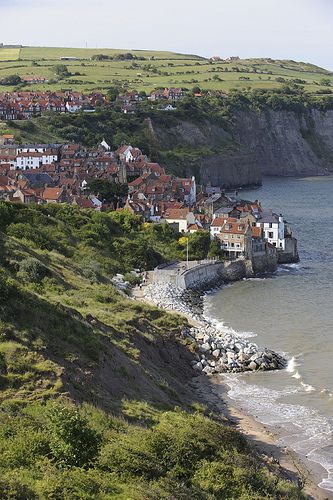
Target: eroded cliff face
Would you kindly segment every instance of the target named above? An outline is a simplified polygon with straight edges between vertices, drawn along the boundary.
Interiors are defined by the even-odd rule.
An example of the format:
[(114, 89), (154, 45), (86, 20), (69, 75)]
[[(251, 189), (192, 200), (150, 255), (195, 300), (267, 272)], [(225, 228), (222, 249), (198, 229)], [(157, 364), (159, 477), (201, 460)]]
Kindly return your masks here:
[(236, 141), (248, 147), (254, 154), (263, 175), (290, 176), (325, 175), (333, 172), (333, 111), (321, 112), (313, 109), (305, 113), (300, 114), (288, 111), (277, 111), (267, 110), (260, 112), (242, 112), (236, 115), (233, 131), (233, 136)]
[[(204, 119), (201, 123), (175, 119), (172, 126), (166, 127), (152, 123), (152, 129), (156, 141), (162, 149), (171, 149), (177, 147), (186, 147), (201, 152), (197, 157), (195, 164), (184, 157), (183, 167), (188, 175), (195, 173), (200, 175), (200, 181), (223, 187), (230, 187), (261, 184), (263, 175), (278, 176), (296, 176), (327, 175), (333, 172), (333, 111), (320, 111), (313, 109), (303, 113), (267, 109), (256, 112), (252, 110), (237, 112), (230, 121), (228, 127), (217, 126)], [(208, 152), (203, 151), (207, 148)]]

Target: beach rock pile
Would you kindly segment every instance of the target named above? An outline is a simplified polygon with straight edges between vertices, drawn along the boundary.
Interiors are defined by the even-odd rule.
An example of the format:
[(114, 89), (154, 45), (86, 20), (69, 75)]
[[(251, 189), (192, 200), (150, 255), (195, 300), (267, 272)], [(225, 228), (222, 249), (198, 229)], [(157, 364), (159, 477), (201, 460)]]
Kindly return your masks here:
[[(205, 319), (198, 309), (200, 302), (197, 297), (186, 294), (183, 290), (177, 288), (170, 284), (154, 284), (146, 287), (145, 296), (161, 308), (177, 311), (195, 320), (199, 326), (184, 328), (182, 332), (183, 337), (187, 338), (196, 344), (197, 352), (194, 359), (191, 363), (194, 370), (210, 375), (228, 372), (263, 371), (281, 369), (286, 366), (287, 362), (281, 355), (269, 349), (260, 347), (256, 344), (221, 330)], [(193, 304), (196, 311), (193, 315)]]
[(130, 283), (127, 281), (125, 279), (124, 275), (120, 274), (116, 274), (111, 280), (113, 284), (119, 292), (126, 293), (130, 287)]
[(202, 314), (202, 299), (198, 292), (186, 291), (169, 283), (165, 284), (155, 283), (147, 286), (144, 290), (145, 297), (149, 300), (155, 303), (158, 307), (169, 310), (173, 310), (190, 317), (196, 321), (204, 321)]
[(273, 351), (266, 348), (261, 348), (256, 344), (243, 339), (237, 338), (235, 335), (227, 334), (216, 329), (214, 326), (208, 324), (198, 328), (185, 328), (181, 334), (196, 343), (197, 347), (197, 353), (194, 360), (190, 363), (195, 370), (201, 371), (209, 375), (216, 373), (254, 371), (264, 371), (280, 369), (286, 367), (286, 362), (283, 357)]

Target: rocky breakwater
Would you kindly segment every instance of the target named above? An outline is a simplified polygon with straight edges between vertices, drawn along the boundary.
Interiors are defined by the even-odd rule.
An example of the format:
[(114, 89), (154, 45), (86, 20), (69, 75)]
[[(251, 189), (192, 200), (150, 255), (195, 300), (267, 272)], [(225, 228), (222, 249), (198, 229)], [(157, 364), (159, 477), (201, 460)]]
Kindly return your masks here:
[(229, 372), (264, 371), (281, 369), (286, 367), (287, 361), (279, 354), (269, 349), (260, 347), (256, 344), (219, 329), (204, 318), (200, 309), (200, 301), (197, 296), (193, 296), (169, 284), (165, 285), (155, 284), (146, 287), (145, 297), (159, 307), (180, 312), (196, 322), (196, 326), (183, 328), (182, 335), (196, 344), (196, 353), (191, 363), (194, 370), (210, 375)]

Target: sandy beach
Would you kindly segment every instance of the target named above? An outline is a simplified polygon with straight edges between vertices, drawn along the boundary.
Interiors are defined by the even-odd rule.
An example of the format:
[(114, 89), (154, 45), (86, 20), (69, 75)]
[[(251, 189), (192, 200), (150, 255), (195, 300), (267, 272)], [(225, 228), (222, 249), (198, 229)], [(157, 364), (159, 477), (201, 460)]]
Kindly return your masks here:
[[(191, 389), (194, 389), (200, 399), (214, 411), (222, 415), (242, 433), (243, 433), (268, 466), (275, 469), (283, 478), (302, 485), (304, 493), (312, 499), (325, 500), (333, 499), (333, 493), (323, 489), (318, 486), (326, 472), (321, 466), (309, 461), (290, 450), (277, 444), (279, 438), (278, 431), (267, 427), (248, 414), (241, 408), (236, 407), (227, 395), (228, 387), (223, 381), (223, 374), (209, 377), (200, 374), (195, 375), (191, 383)], [(156, 307), (156, 304), (144, 296), (144, 290), (138, 288), (133, 291), (132, 298)], [(194, 320), (191, 316), (183, 314), (192, 326), (200, 327), (200, 322)], [(171, 309), (166, 309), (169, 313), (182, 314)]]

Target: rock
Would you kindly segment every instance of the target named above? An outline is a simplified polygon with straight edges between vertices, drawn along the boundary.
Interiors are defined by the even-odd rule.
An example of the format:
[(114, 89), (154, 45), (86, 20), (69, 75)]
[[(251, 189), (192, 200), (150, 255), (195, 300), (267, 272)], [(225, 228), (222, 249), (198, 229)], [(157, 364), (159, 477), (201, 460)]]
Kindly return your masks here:
[(194, 369), (198, 371), (202, 371), (203, 370), (203, 366), (201, 362), (197, 362), (193, 367)]
[(253, 361), (251, 361), (248, 366), (248, 368), (252, 371), (256, 371), (258, 368), (257, 364)]
[(208, 366), (206, 366), (202, 371), (202, 372), (207, 374), (208, 375), (213, 374), (214, 371), (213, 368), (212, 368)]
[(244, 354), (245, 353), (240, 353), (238, 357), (238, 361), (242, 363), (246, 362), (249, 358), (248, 355)]
[(212, 352), (212, 356), (216, 357), (214, 358), (219, 358), (220, 354), (220, 349), (216, 349)]
[(211, 347), (209, 343), (205, 343), (203, 344), (199, 347), (199, 351), (205, 353), (209, 352), (211, 349)]
[(234, 362), (235, 357), (235, 353), (230, 351), (227, 354), (228, 363), (230, 364), (233, 360)]

